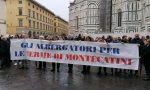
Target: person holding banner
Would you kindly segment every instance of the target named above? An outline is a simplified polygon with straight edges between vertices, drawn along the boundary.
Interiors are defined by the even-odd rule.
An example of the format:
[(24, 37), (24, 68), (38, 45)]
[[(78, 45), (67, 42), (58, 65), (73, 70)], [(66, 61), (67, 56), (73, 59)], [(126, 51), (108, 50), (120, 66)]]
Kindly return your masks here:
[[(98, 42), (102, 43), (106, 43), (106, 42), (103, 38), (99, 37), (97, 37), (95, 41)], [(104, 75), (107, 75), (107, 71), (106, 67), (103, 67), (104, 73)], [(101, 71), (102, 67), (99, 67), (98, 72), (98, 73), (96, 74), (101, 75)]]
[(142, 55), (142, 62), (145, 68), (146, 74), (146, 78), (142, 79), (145, 80), (150, 80), (150, 38), (149, 40), (148, 38), (147, 43), (144, 47)]
[[(38, 69), (43, 69), (41, 68), (46, 69), (46, 62), (39, 61), (39, 65)], [(46, 38), (43, 36), (39, 36), (40, 41), (41, 40), (44, 40)]]
[[(52, 68), (51, 72), (55, 72), (56, 69), (55, 68), (56, 64), (57, 66), (57, 72), (59, 72), (60, 64), (61, 63), (58, 63), (54, 64), (56, 63), (52, 63)], [(58, 38), (60, 37), (56, 36), (51, 39), (55, 41), (58, 40), (60, 39)]]
[[(121, 43), (123, 44), (126, 43), (129, 43), (126, 35), (125, 35), (123, 36), (122, 37)], [(122, 69), (121, 72), (121, 73), (124, 72), (122, 73), (127, 74), (127, 70), (126, 69)]]
[[(73, 71), (73, 64), (68, 64), (68, 73), (72, 73)], [(74, 40), (74, 39), (70, 37), (71, 38), (68, 37), (63, 38), (66, 40), (71, 40), (69, 41), (73, 40)]]
[[(90, 72), (90, 68), (92, 67), (85, 65), (83, 65), (83, 69), (81, 73), (84, 74), (89, 74)], [(92, 37), (88, 36), (87, 36), (85, 39), (85, 41), (90, 41), (88, 42), (93, 41)]]
[[(144, 41), (141, 39), (140, 38), (139, 34), (135, 34), (135, 38), (132, 38), (134, 39), (130, 42), (133, 44), (139, 44), (139, 55), (141, 58), (141, 56), (143, 52), (141, 51), (143, 51)], [(138, 70), (135, 70), (134, 76), (138, 77)], [(141, 62), (139, 62), (140, 64), (140, 70), (143, 68), (141, 67), (141, 65), (142, 67)], [(132, 69), (130, 72), (130, 75), (132, 75), (133, 71)]]
[[(21, 60), (23, 61), (19, 62), (20, 64), (19, 69), (28, 69), (27, 63), (28, 64), (27, 60)], [(21, 36), (22, 39), (27, 39), (28, 37), (29, 36), (24, 34), (22, 35)]]
[[(114, 37), (111, 43), (121, 43), (121, 41), (119, 41), (117, 37)], [(118, 75), (121, 73), (121, 69), (119, 69), (115, 68), (115, 74)], [(112, 69), (111, 67), (112, 76), (114, 72), (114, 71), (113, 67)]]
[(4, 46), (4, 42), (1, 36), (0, 38), (0, 69), (4, 68), (3, 67), (4, 57), (5, 52), (4, 48), (5, 44)]

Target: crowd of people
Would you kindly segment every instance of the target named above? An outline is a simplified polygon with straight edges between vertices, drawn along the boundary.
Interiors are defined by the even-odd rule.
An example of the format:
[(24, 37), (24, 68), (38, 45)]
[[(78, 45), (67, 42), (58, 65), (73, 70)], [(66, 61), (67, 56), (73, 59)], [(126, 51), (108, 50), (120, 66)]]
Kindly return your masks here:
[[(26, 38), (37, 39), (53, 41), (58, 40), (67, 40), (84, 41), (94, 42), (111, 43), (120, 43), (124, 44), (125, 43), (138, 44), (139, 46), (140, 63), (140, 67), (138, 71), (118, 69), (110, 68), (110, 70), (112, 75), (119, 75), (123, 73), (124, 74), (128, 74), (133, 76), (137, 76), (140, 74), (138, 74), (141, 69), (141, 66), (144, 65), (146, 73), (146, 78), (143, 79), (146, 80), (150, 80), (150, 36), (142, 36), (141, 38), (139, 34), (136, 34), (134, 38), (126, 36), (125, 35), (121, 37), (115, 37), (109, 36), (105, 37), (105, 36), (93, 38), (90, 36), (85, 36), (79, 35), (75, 37), (68, 36), (49, 36), (51, 35), (45, 36), (38, 36), (30, 37), (27, 35), (23, 34), (23, 35), (10, 36), (6, 38), (6, 37), (1, 36), (0, 39), (0, 69), (7, 68), (5, 67), (9, 67), (12, 65), (12, 61), (10, 59), (10, 39), (19, 39)], [(21, 69), (27, 69), (28, 67), (27, 63), (29, 62), (26, 60), (21, 60), (19, 61), (15, 61), (15, 65), (18, 65), (18, 68)], [(46, 62), (38, 61), (40, 62), (35, 62), (35, 64), (36, 68), (41, 70), (42, 69), (46, 69)], [(108, 70), (109, 68), (103, 67), (98, 67), (97, 74), (100, 75), (102, 74), (102, 69), (104, 73), (104, 75), (106, 75), (108, 74)], [(60, 63), (52, 63), (52, 67), (51, 72), (55, 72), (55, 71), (59, 72), (60, 70)], [(83, 68), (81, 72), (83, 74), (90, 74), (91, 70), (91, 66), (89, 66), (83, 65)], [(72, 73), (73, 71), (73, 66), (72, 64), (68, 64), (68, 73)]]

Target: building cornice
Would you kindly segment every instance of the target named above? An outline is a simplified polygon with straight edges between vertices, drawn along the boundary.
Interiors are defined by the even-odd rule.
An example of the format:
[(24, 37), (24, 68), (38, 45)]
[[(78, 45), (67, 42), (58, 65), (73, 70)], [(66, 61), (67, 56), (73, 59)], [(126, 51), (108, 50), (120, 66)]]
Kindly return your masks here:
[(67, 21), (63, 19), (59, 16), (55, 16), (55, 18), (57, 18), (63, 21), (68, 24), (68, 21)]
[(55, 16), (54, 12), (53, 12), (45, 7), (46, 6), (41, 5), (40, 3), (35, 0), (27, 0), (29, 1), (40, 7), (50, 13)]

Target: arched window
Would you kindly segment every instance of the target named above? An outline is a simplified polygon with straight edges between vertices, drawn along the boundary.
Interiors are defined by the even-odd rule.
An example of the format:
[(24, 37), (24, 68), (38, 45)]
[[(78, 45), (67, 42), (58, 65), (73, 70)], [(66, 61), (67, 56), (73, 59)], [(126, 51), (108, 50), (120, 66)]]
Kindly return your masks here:
[(118, 11), (118, 27), (121, 27), (122, 25), (122, 12), (120, 8)]
[(97, 24), (98, 16), (98, 8), (96, 4), (92, 3), (90, 5), (89, 3), (88, 10), (88, 24)]

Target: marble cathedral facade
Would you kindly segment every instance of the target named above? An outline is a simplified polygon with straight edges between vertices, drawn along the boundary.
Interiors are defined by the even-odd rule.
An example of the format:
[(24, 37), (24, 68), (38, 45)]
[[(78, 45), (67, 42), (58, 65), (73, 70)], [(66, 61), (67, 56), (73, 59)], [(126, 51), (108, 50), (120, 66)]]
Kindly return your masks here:
[(103, 33), (101, 32), (106, 33), (111, 31), (111, 7), (112, 3), (111, 5), (111, 0), (74, 0), (74, 2), (70, 3), (69, 10), (69, 28), (70, 34), (80, 33), (81, 34), (85, 33), (88, 34), (94, 34)]
[(90, 34), (96, 34), (115, 33), (119, 33), (126, 34), (131, 33), (129, 34), (142, 33), (146, 33), (144, 34), (150, 33), (150, 0), (74, 0), (74, 2), (70, 3), (69, 10), (69, 28), (70, 34), (80, 33), (83, 34), (83, 33)]
[(133, 34), (137, 33), (141, 34), (139, 33), (146, 33), (144, 34), (150, 33), (150, 0), (112, 0), (112, 27), (111, 29), (112, 33), (131, 33), (129, 34), (133, 33)]

